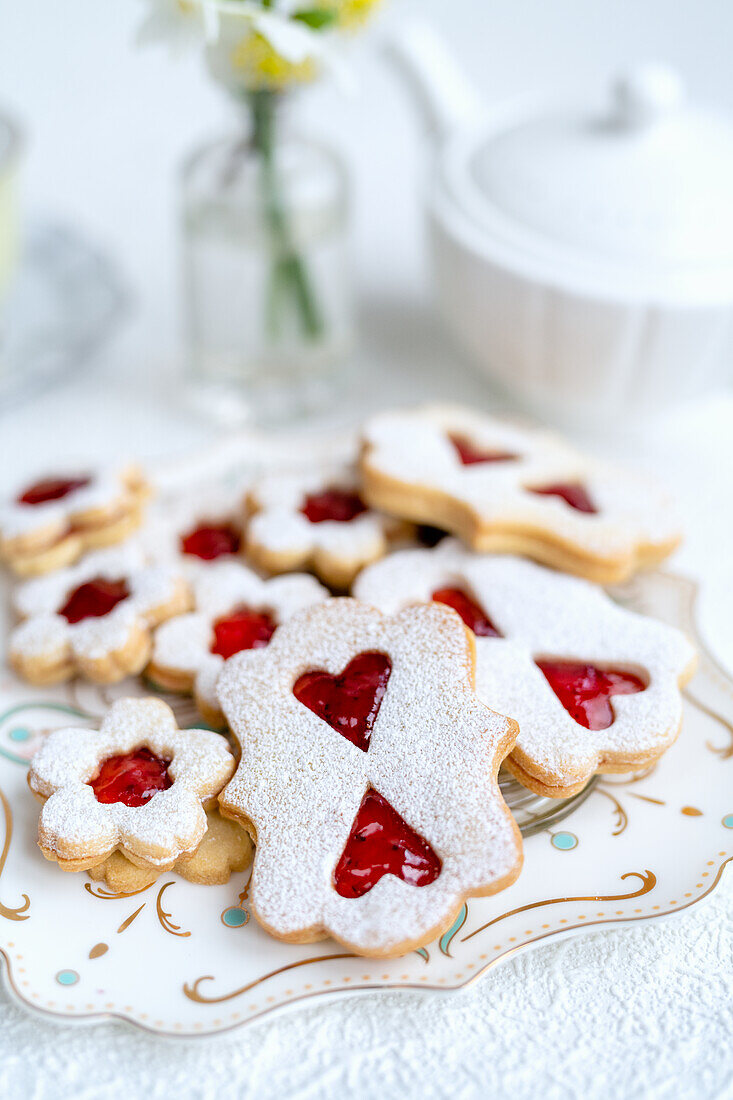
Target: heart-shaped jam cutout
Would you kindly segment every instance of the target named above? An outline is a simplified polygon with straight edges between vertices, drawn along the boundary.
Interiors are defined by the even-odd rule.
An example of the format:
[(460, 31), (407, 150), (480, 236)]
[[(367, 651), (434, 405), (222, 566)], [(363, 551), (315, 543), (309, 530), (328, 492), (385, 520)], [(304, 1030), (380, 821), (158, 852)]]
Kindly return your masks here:
[(266, 611), (256, 611), (246, 606), (239, 606), (217, 620), (213, 626), (214, 640), (210, 648), (211, 652), (227, 659), (237, 653), (245, 650), (264, 647), (269, 643), (277, 625)]
[(18, 503), (29, 505), (37, 505), (62, 499), (74, 491), (85, 487), (90, 484), (91, 477), (78, 477), (76, 478), (48, 478), (40, 480), (27, 488), (17, 499)]
[(67, 597), (65, 604), (59, 609), (58, 614), (62, 616), (72, 625), (85, 619), (103, 617), (131, 594), (127, 584), (123, 579), (111, 580), (100, 576), (92, 579), (73, 590)]
[(385, 874), (391, 874), (416, 887), (426, 886), (437, 878), (441, 870), (441, 862), (429, 844), (407, 824), (382, 795), (370, 788), (362, 800), (343, 852), (334, 871), (334, 886), (339, 895), (346, 898), (359, 898), (374, 887)]
[(322, 670), (309, 671), (300, 676), (293, 687), (293, 693), (297, 699), (358, 748), (367, 752), (372, 731), (391, 673), (391, 661), (386, 655), (378, 652), (364, 652), (352, 659), (342, 673), (334, 676)]
[(181, 549), (184, 554), (197, 557), (203, 560), (210, 561), (226, 555), (233, 555), (239, 552), (241, 541), (240, 532), (231, 524), (214, 525), (210, 524), (203, 524), (198, 526), (186, 535), (182, 536), (180, 540)]
[(612, 725), (615, 715), (609, 698), (614, 695), (627, 695), (639, 693), (646, 689), (646, 685), (641, 678), (624, 670), (600, 669), (593, 665), (577, 662), (554, 660), (537, 660), (537, 664), (563, 706), (577, 723), (592, 731), (607, 729)]
[(519, 455), (512, 453), (495, 450), (487, 450), (480, 447), (464, 436), (454, 435), (449, 435), (449, 439), (462, 465), (467, 466), (486, 463), (498, 463), (518, 460)]
[(554, 496), (560, 498), (572, 508), (578, 511), (589, 514), (597, 514), (598, 510), (584, 486), (579, 483), (557, 483), (528, 489), (532, 494), (546, 496)]
[(306, 496), (301, 506), (300, 511), (311, 523), (315, 524), (327, 521), (338, 522), (348, 522), (367, 511), (367, 507), (357, 493), (336, 489), (329, 489), (322, 492)]
[(122, 803), (130, 807), (144, 806), (157, 792), (170, 788), (173, 781), (167, 772), (171, 761), (163, 759), (144, 746), (131, 752), (112, 756), (102, 762), (98, 774), (89, 784), (93, 789), (97, 801), (105, 804)]
[(466, 626), (470, 628), (477, 636), (486, 637), (498, 637), (502, 636), (481, 606), (462, 589), (446, 587), (433, 591), (432, 600), (448, 606), (457, 611)]

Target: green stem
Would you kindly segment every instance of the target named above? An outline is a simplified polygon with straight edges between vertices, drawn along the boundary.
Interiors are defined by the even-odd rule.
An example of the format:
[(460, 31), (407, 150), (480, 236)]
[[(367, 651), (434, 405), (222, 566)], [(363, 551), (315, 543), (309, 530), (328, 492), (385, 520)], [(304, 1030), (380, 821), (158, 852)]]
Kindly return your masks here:
[(273, 247), (273, 267), (268, 309), (268, 322), (271, 332), (277, 333), (277, 318), (280, 303), (291, 296), (296, 304), (303, 332), (311, 340), (319, 339), (323, 330), (323, 324), (305, 264), (295, 245), (285, 202), (281, 191), (277, 168), (275, 148), (275, 122), (277, 106), (277, 92), (259, 91), (251, 94), (253, 125), (253, 146), (261, 158), (263, 199), (265, 215)]

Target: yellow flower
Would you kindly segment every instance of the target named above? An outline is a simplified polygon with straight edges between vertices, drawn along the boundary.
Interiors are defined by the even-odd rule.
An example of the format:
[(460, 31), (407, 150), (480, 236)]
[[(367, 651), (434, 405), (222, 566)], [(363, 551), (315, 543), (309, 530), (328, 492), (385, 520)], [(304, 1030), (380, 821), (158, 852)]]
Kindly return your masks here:
[(338, 26), (348, 29), (358, 29), (366, 23), (382, 0), (330, 0), (329, 6), (333, 8)]
[(308, 83), (318, 76), (318, 67), (313, 57), (305, 57), (302, 61), (294, 62), (287, 59), (277, 52), (266, 38), (256, 32), (248, 34), (237, 43), (231, 53), (231, 65), (249, 88), (277, 90), (296, 83)]

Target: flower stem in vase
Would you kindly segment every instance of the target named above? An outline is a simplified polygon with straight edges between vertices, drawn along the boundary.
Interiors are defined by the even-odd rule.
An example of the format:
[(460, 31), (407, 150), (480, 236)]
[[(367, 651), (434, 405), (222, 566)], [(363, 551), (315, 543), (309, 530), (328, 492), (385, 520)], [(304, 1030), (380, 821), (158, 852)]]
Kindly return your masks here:
[(300, 331), (310, 341), (317, 341), (323, 334), (323, 321), (305, 262), (295, 243), (290, 217), (280, 183), (276, 149), (276, 130), (279, 93), (268, 90), (261, 90), (250, 93), (253, 123), (252, 146), (260, 158), (263, 208), (272, 251), (272, 266), (267, 303), (267, 326), (271, 338), (277, 340), (283, 333), (283, 322), (291, 313), (296, 317)]

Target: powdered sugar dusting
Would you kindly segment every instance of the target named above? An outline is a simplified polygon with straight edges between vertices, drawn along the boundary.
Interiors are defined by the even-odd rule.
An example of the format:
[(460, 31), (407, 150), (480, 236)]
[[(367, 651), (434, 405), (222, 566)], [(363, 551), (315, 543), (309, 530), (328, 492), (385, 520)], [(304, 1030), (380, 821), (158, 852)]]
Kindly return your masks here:
[[(551, 786), (571, 785), (596, 771), (601, 761), (624, 761), (660, 755), (675, 739), (683, 713), (679, 682), (694, 663), (694, 650), (678, 630), (615, 605), (601, 589), (578, 578), (569, 577), (518, 558), (471, 553), (455, 540), (446, 540), (433, 550), (402, 551), (362, 572), (355, 585), (355, 595), (391, 614), (411, 605), (430, 600), (435, 589), (454, 586), (465, 589), (480, 605), (503, 636), (499, 638), (476, 637), (478, 694), (487, 704), (519, 721), (520, 731), (512, 757)], [(589, 731), (572, 720), (534, 661), (542, 656), (622, 668), (640, 674), (649, 684), (642, 693), (612, 699), (615, 721), (607, 730)]]
[[(81, 860), (108, 854), (117, 848), (154, 866), (164, 866), (197, 847), (207, 827), (202, 802), (215, 797), (234, 770), (234, 760), (224, 738), (205, 730), (179, 730), (169, 706), (156, 699), (126, 699), (116, 700), (99, 729), (65, 728), (50, 733), (32, 760), (28, 779), (32, 790), (47, 799), (41, 811), (38, 836), (42, 846), (60, 859)], [(132, 751), (143, 745), (162, 758), (170, 759), (169, 775), (174, 781), (169, 789), (157, 792), (145, 805), (131, 808), (121, 803), (99, 804), (89, 783), (107, 757)]]
[[(470, 653), (464, 628), (454, 611), (435, 605), (409, 609), (390, 619), (351, 599), (331, 599), (293, 617), (278, 630), (268, 648), (239, 654), (226, 663), (219, 680), (219, 698), (228, 721), (242, 745), (242, 761), (220, 800), (224, 808), (246, 816), (256, 827), (258, 844), (250, 898), (261, 921), (278, 935), (298, 935), (310, 929), (323, 929), (360, 952), (389, 953), (425, 938), (451, 916), (466, 895), (499, 888), (515, 878), (522, 860), (518, 833), (498, 790), (495, 775), (515, 732), (510, 722), (481, 705), (472, 690)], [(388, 874), (358, 900), (338, 896), (331, 879), (365, 791), (372, 785), (425, 840), (442, 860), (442, 872), (432, 884), (418, 889)], [(312, 668), (338, 674), (358, 653), (375, 650), (388, 654), (392, 663), (391, 677), (373, 728), (368, 753), (358, 749), (296, 699), (291, 688), (299, 675)]]
[(193, 586), (196, 612), (174, 617), (161, 626), (155, 633), (152, 660), (152, 666), (190, 675), (195, 682), (196, 697), (211, 711), (219, 711), (215, 685), (225, 659), (211, 651), (214, 623), (241, 605), (257, 610), (269, 612), (277, 624), (281, 624), (298, 611), (328, 597), (329, 593), (314, 577), (304, 574), (293, 574), (264, 581), (248, 567), (236, 562), (215, 563), (199, 574)]
[[(601, 558), (634, 553), (639, 544), (664, 546), (678, 537), (679, 532), (670, 497), (636, 477), (587, 458), (550, 433), (518, 427), (468, 409), (445, 406), (432, 406), (415, 410), (377, 414), (365, 427), (365, 471), (405, 484), (405, 517), (429, 523), (431, 516), (410, 514), (409, 487), (435, 492), (474, 511), (483, 524), (513, 529), (519, 533), (540, 532)], [(557, 497), (537, 495), (526, 490), (554, 484), (581, 482), (598, 509), (594, 515), (576, 510)], [(464, 436), (480, 448), (519, 456), (515, 460), (463, 466), (448, 436)]]

